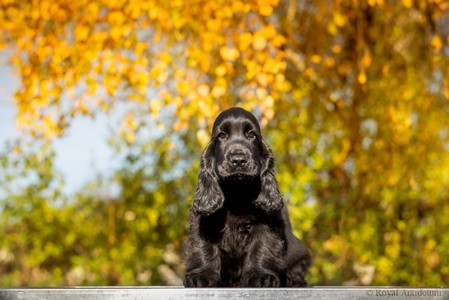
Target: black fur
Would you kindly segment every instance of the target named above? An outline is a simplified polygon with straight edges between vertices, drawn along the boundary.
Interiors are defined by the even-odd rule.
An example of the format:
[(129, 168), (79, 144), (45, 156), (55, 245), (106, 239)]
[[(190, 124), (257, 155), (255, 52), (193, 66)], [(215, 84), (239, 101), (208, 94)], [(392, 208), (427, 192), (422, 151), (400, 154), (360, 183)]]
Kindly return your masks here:
[(186, 245), (186, 271), (184, 282), (185, 287), (301, 287), (306, 286), (305, 276), (312, 260), (304, 244), (293, 235), (287, 211), (280, 194), (274, 172), (274, 160), (271, 150), (263, 141), (259, 124), (252, 114), (240, 108), (232, 108), (222, 112), (214, 122), (211, 140), (202, 154), (197, 186), (189, 218), (190, 226), (190, 235)]

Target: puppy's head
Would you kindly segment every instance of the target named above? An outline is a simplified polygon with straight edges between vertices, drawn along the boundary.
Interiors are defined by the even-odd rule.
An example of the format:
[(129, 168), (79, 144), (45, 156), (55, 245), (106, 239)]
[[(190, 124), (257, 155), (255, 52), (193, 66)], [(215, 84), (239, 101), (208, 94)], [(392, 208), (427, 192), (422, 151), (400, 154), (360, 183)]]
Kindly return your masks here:
[(279, 192), (274, 173), (274, 160), (270, 148), (263, 142), (259, 123), (253, 114), (241, 108), (235, 107), (224, 111), (217, 116), (213, 126), (211, 140), (202, 155), (197, 187), (192, 208), (194, 212), (203, 215), (210, 215), (222, 207), (225, 200), (223, 192), (220, 186), (220, 182), (231, 183), (235, 182), (244, 183), (250, 181), (257, 181), (260, 188), (257, 198), (252, 201), (255, 206), (269, 213), (280, 210), (283, 205), (282, 197)]
[(262, 138), (259, 124), (254, 116), (249, 112), (241, 108), (236, 107), (227, 110), (218, 115), (213, 125), (212, 136), (211, 140), (214, 144), (214, 154), (216, 163), (215, 170), (220, 180), (227, 181), (243, 180), (256, 177), (260, 175), (261, 167), (261, 146)]

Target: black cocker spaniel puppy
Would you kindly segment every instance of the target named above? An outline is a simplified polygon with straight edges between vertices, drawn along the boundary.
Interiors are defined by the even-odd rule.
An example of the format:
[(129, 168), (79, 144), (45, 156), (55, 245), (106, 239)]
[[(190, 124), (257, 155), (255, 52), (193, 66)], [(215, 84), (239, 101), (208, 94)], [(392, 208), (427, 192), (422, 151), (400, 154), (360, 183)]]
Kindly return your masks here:
[(274, 172), (274, 161), (271, 150), (263, 141), (258, 121), (250, 112), (238, 107), (223, 111), (214, 122), (211, 141), (204, 151), (201, 160), (197, 186), (190, 214), (190, 235), (185, 247), (186, 269), (184, 283), (185, 287), (302, 287), (306, 286), (305, 276), (312, 260), (304, 244), (293, 235), (287, 211), (278, 187)]

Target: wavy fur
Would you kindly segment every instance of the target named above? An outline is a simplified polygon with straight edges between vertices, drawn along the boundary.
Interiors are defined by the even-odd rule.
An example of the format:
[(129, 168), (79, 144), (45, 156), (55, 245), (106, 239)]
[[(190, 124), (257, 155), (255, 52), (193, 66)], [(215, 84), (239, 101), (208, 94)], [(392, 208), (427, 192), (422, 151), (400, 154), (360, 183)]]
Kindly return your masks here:
[(252, 114), (240, 108), (232, 108), (221, 113), (217, 118), (213, 126), (212, 137), (201, 158), (198, 181), (189, 218), (189, 237), (185, 246), (186, 270), (184, 285), (188, 287), (300, 287), (307, 285), (305, 278), (312, 259), (305, 245), (293, 235), (287, 211), (277, 184), (274, 169), (274, 158), (271, 150), (263, 140), (258, 122)]

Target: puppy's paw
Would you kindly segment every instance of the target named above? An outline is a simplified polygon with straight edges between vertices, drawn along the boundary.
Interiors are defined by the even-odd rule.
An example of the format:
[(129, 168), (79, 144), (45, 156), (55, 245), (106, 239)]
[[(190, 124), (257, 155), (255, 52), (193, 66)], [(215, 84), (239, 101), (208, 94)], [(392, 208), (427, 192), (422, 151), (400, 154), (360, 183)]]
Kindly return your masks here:
[(248, 274), (248, 275), (247, 279), (242, 282), (244, 282), (244, 286), (249, 287), (264, 288), (275, 287), (279, 287), (280, 285), (280, 280), (278, 276), (271, 274), (265, 273), (261, 274), (259, 273), (256, 273), (252, 274)]
[(184, 286), (187, 287), (197, 288), (210, 287), (217, 287), (218, 285), (218, 280), (215, 276), (208, 274), (186, 274), (184, 281)]

